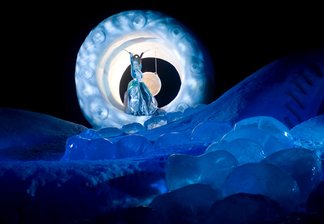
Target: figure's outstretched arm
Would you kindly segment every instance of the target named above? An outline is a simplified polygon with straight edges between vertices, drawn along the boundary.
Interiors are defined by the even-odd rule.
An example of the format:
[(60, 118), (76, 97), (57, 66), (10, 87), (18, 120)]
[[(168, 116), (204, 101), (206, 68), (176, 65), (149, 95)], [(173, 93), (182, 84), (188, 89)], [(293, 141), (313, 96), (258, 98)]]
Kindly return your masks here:
[(128, 51), (124, 49), (122, 50), (127, 51), (125, 52), (129, 53), (130, 57), (131, 62), (132, 61), (133, 55), (133, 53)]

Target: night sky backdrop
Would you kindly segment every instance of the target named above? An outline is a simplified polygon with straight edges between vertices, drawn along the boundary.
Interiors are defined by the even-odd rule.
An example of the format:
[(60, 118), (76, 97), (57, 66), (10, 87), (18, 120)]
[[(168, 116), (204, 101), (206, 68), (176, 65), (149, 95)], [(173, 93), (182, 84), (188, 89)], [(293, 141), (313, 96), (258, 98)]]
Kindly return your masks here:
[(0, 107), (11, 107), (49, 114), (63, 119), (89, 126), (82, 113), (77, 101), (74, 78), (74, 73), (76, 58), (80, 47), (90, 31), (102, 21), (112, 15), (126, 10), (141, 9), (157, 10), (174, 18), (191, 30), (208, 50), (212, 59), (215, 71), (215, 99), (249, 75), (274, 60), (286, 55), (324, 47), (324, 17), (320, 6), (311, 4), (287, 5), (263, 2), (259, 5), (243, 3), (238, 5), (233, 2), (222, 4), (217, 1), (189, 1), (186, 5), (182, 1), (168, 0), (163, 1), (145, 0), (140, 1), (128, 0), (92, 0), (87, 2), (75, 1), (43, 1), (39, 3), (12, 1), (1, 7), (1, 50), (2, 54), (0, 90)]

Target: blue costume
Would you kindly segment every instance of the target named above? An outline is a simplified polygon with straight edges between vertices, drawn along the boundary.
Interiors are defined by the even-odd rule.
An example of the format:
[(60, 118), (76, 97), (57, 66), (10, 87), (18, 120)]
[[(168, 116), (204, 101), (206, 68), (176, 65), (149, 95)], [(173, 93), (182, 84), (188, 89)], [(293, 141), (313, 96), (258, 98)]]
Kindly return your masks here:
[(134, 56), (133, 53), (129, 52), (130, 56), (131, 68), (131, 75), (133, 80), (128, 83), (127, 91), (124, 96), (125, 112), (129, 114), (140, 116), (148, 116), (154, 114), (158, 108), (158, 104), (154, 96), (153, 96), (148, 88), (142, 80), (143, 74), (141, 70), (142, 68), (142, 59), (143, 52), (140, 56), (136, 54)]

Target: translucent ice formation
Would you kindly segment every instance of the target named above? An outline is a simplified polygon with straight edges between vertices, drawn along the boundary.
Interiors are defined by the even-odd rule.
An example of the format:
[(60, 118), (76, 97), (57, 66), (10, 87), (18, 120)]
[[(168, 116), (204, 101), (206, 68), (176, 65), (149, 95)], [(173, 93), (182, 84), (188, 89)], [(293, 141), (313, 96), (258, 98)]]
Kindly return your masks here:
[(248, 163), (239, 166), (233, 170), (226, 179), (224, 183), (222, 188), (224, 196), (228, 196), (233, 194), (240, 193), (261, 194), (266, 196), (279, 203), (282, 207), (291, 211), (296, 210), (299, 204), (300, 195), (300, 191), (296, 180), (291, 177), (287, 172), (276, 166), (271, 164), (265, 163)]
[(125, 124), (127, 125), (122, 126), (122, 131), (129, 134), (137, 133), (137, 132), (146, 130), (146, 129), (142, 124), (138, 123), (134, 122), (136, 123)]
[(193, 130), (191, 136), (193, 142), (198, 142), (203, 144), (208, 145), (221, 139), (223, 136), (225, 134), (232, 129), (232, 124), (228, 122), (210, 121), (206, 121), (208, 122), (202, 122), (197, 125)]
[(289, 148), (293, 146), (293, 138), (289, 132), (289, 128), (281, 122), (273, 117), (265, 116), (256, 116), (241, 120), (235, 124), (234, 128), (229, 132), (223, 136), (224, 137), (220, 140), (229, 142), (238, 139), (249, 139), (256, 142), (262, 146), (265, 155), (269, 155), (271, 153), (285, 148)]
[(262, 162), (270, 163), (275, 165), (286, 171), (288, 173), (297, 181), (301, 194), (301, 200), (304, 205), (308, 196), (311, 192), (319, 183), (321, 179), (322, 173), (321, 166), (321, 162), (319, 158), (314, 151), (302, 148), (293, 148), (289, 149), (284, 149), (273, 153), (263, 160)]
[(177, 141), (177, 145), (188, 145), (188, 144), (190, 141), (190, 137), (184, 133), (176, 132), (171, 132), (163, 134), (156, 139), (154, 143), (155, 148), (156, 148), (163, 151), (170, 147), (174, 147), (174, 143), (175, 139)]
[(226, 141), (220, 141), (213, 143), (206, 148), (206, 153), (219, 150), (224, 150), (229, 152), (235, 156), (238, 161), (240, 165), (245, 163), (254, 162), (258, 162), (265, 158), (265, 154), (264, 153), (263, 148), (257, 141), (245, 138), (239, 138), (228, 142)]
[(116, 158), (116, 148), (110, 140), (103, 138), (88, 139), (77, 135), (72, 137), (68, 138), (66, 145), (66, 151), (62, 159), (62, 160), (66, 161), (77, 160), (101, 160), (112, 159)]
[(116, 149), (117, 147), (116, 154), (116, 158), (143, 157), (144, 157), (148, 154), (151, 154), (150, 151), (153, 151), (153, 147), (152, 143), (147, 140), (144, 136), (138, 135), (129, 135), (122, 138), (116, 142)]
[(208, 153), (199, 156), (183, 155), (178, 154), (172, 155), (168, 158), (165, 169), (167, 184), (170, 190), (173, 190), (185, 186), (189, 184), (193, 184), (198, 183), (207, 184), (211, 186), (216, 190), (220, 190), (222, 185), (226, 178), (237, 165), (237, 161), (234, 156), (230, 153), (226, 151), (216, 151)]
[[(115, 217), (130, 214), (128, 209), (135, 208), (137, 212), (142, 208), (154, 215), (153, 223), (163, 220), (181, 222), (188, 217), (197, 223), (234, 222), (271, 222), (278, 218), (279, 223), (293, 223), (291, 217), (295, 217), (298, 223), (323, 223), (323, 179), (319, 182), (319, 163), (324, 161), (319, 160), (322, 144), (323, 82), (323, 50), (321, 54), (304, 55), (285, 58), (277, 61), (257, 72), (231, 89), (213, 103), (202, 107), (189, 107), (185, 104), (178, 105), (178, 111), (170, 116), (166, 113), (144, 125), (136, 123), (121, 128), (107, 127), (100, 129), (85, 129), (75, 124), (60, 122), (56, 119), (39, 115), (19, 114), (18, 119), (12, 119), (13, 111), (1, 110), (1, 147), (0, 180), (1, 186), (0, 197), (1, 223), (16, 223), (22, 220), (28, 223), (50, 223), (54, 220), (60, 223), (90, 222), (97, 223), (99, 218), (105, 218), (106, 223), (123, 223)], [(106, 119), (108, 113), (96, 102), (88, 106), (96, 119)], [(216, 129), (218, 123), (225, 124), (236, 124), (230, 131)], [(19, 159), (53, 159), (53, 154), (63, 161), (23, 161)], [(93, 41), (103, 41), (100, 30), (96, 30), (91, 37)], [(97, 93), (86, 86), (83, 94)], [(93, 73), (83, 70), (84, 78), (91, 77)], [(133, 217), (149, 214), (132, 213)], [(89, 44), (84, 50), (93, 50)], [(15, 158), (19, 161), (3, 161)], [(67, 145), (61, 145), (64, 139)], [(137, 21), (141, 23), (141, 16)]]
[(305, 148), (312, 150), (314, 150), (319, 154), (317, 155), (322, 155), (324, 152), (324, 115), (320, 115), (309, 119), (293, 127), (290, 131), (294, 138), (294, 144), (297, 146)]

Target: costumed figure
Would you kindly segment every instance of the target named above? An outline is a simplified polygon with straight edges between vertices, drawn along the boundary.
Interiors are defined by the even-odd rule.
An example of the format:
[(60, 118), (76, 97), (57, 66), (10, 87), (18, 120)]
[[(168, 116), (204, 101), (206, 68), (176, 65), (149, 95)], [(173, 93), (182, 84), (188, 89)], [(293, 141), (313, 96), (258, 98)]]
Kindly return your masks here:
[(125, 92), (124, 99), (125, 111), (126, 113), (138, 116), (149, 116), (155, 113), (158, 108), (158, 104), (154, 96), (153, 96), (148, 88), (142, 80), (143, 74), (141, 70), (142, 68), (142, 57), (144, 52), (139, 55), (128, 52), (130, 54), (131, 70), (131, 75), (133, 79), (128, 84), (127, 91)]

